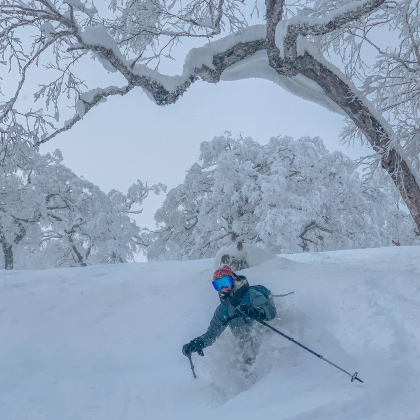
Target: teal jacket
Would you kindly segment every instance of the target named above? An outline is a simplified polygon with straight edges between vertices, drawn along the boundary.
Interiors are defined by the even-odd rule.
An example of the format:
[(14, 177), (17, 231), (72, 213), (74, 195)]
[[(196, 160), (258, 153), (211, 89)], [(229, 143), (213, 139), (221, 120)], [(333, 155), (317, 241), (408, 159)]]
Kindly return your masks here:
[[(254, 286), (249, 286), (247, 281), (238, 291), (231, 296), (224, 296), (220, 295), (221, 304), (216, 309), (206, 333), (198, 337), (203, 340), (205, 348), (212, 345), (225, 329), (229, 326), (234, 336), (240, 339), (244, 339), (251, 331), (255, 325), (256, 321), (247, 317), (235, 314), (237, 306), (244, 304), (254, 307), (259, 307), (263, 309), (266, 316), (266, 320), (272, 320), (276, 315), (276, 309), (270, 291), (266, 288), (268, 296), (260, 291)], [(237, 279), (246, 280), (243, 276), (237, 276)]]

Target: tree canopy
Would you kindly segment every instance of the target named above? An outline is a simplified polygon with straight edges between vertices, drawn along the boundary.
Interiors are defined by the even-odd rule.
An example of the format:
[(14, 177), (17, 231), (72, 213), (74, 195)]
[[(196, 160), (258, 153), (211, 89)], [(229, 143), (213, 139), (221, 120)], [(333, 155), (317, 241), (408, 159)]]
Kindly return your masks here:
[(146, 236), (151, 243), (147, 250), (148, 259), (189, 259), (213, 257), (222, 246), (243, 242), (255, 245), (274, 253), (292, 253), (306, 251), (319, 251), (386, 246), (395, 243), (410, 243), (414, 236), (414, 225), (408, 214), (398, 209), (388, 189), (395, 188), (373, 180), (363, 181), (359, 176), (351, 159), (340, 152), (328, 153), (321, 139), (307, 137), (295, 140), (289, 137), (273, 138), (263, 146), (249, 138), (234, 139), (229, 134), (201, 144), (200, 162), (192, 165), (181, 185), (169, 191), (163, 205), (155, 214), (158, 230)]
[(27, 166), (19, 165), (6, 171), (4, 166), (0, 166), (0, 242), (3, 252), (0, 256), (1, 265), (6, 269), (19, 268), (45, 268), (128, 262), (133, 260), (135, 254), (142, 246), (140, 229), (130, 215), (141, 212), (143, 202), (151, 191), (157, 193), (166, 188), (160, 184), (149, 186), (139, 180), (131, 186), (126, 194), (113, 190), (107, 194), (98, 187), (85, 179), (78, 176), (62, 164), (61, 152), (57, 151), (53, 154), (42, 155), (35, 153), (26, 156), (29, 161)]

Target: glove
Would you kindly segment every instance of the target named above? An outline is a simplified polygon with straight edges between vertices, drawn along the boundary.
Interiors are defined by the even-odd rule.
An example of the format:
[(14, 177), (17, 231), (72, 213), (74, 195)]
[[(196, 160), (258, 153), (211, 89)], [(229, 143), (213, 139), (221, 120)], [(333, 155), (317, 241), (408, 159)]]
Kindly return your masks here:
[(236, 311), (239, 315), (245, 315), (249, 317), (250, 318), (257, 320), (262, 320), (266, 319), (265, 311), (260, 307), (254, 307), (244, 304), (240, 304), (242, 305), (239, 305)]
[(199, 338), (195, 338), (187, 344), (183, 345), (182, 352), (185, 356), (189, 357), (193, 352), (197, 352), (200, 356), (204, 356), (203, 350), (204, 346), (204, 342), (203, 340)]

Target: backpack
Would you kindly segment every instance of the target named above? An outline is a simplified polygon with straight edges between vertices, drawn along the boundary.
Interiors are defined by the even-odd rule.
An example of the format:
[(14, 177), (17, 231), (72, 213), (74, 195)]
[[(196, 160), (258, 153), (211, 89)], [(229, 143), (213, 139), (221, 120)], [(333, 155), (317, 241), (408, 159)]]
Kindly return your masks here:
[(252, 285), (254, 286), (250, 286), (249, 289), (255, 290), (261, 293), (267, 298), (271, 295), (271, 291), (264, 286), (262, 285)]
[[(259, 292), (265, 296), (267, 298), (269, 298), (271, 295), (271, 291), (264, 286), (260, 285), (252, 285), (254, 286), (249, 286), (249, 290), (255, 290)], [(250, 303), (249, 299), (249, 295), (247, 295), (246, 298), (247, 302), (243, 302), (249, 305)]]

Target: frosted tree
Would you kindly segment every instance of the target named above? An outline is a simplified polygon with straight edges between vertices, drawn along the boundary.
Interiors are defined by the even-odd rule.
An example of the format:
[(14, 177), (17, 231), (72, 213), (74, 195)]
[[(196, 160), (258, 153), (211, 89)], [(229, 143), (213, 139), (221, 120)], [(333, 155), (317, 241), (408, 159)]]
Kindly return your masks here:
[(184, 183), (169, 192), (162, 206), (156, 213), (155, 218), (159, 227), (156, 232), (149, 234), (150, 245), (147, 253), (148, 259), (190, 259), (214, 256), (220, 247), (240, 243), (252, 244), (276, 253), (316, 251), (384, 246), (409, 242), (415, 236), (414, 225), (407, 213), (399, 210), (390, 194), (383, 185), (373, 180), (363, 181), (359, 176), (351, 159), (339, 152), (329, 153), (319, 138), (302, 138), (296, 141), (288, 137), (272, 138), (267, 145), (262, 146), (251, 139), (235, 139), (227, 135), (201, 144), (200, 162), (193, 165), (187, 174)]
[(43, 197), (37, 192), (33, 182), (45, 166), (49, 164), (49, 158), (38, 155), (31, 147), (17, 147), (13, 144), (6, 145), (2, 143), (0, 167), (0, 242), (2, 247), (3, 267), (7, 269), (13, 269), (15, 262), (15, 251), (17, 247), (22, 247), (34, 249), (38, 246), (41, 232), (40, 222), (43, 208)]
[(70, 170), (63, 165), (58, 164), (49, 168), (44, 176), (51, 181), (47, 184), (41, 181), (46, 199), (46, 219), (48, 224), (43, 231), (41, 242), (43, 255), (54, 255), (55, 265), (64, 266), (83, 266), (95, 264), (118, 263), (132, 261), (141, 244), (140, 234), (141, 230), (129, 215), (141, 213), (141, 206), (151, 190), (158, 194), (163, 186), (159, 184), (150, 187), (140, 181), (132, 185), (126, 195), (113, 189), (109, 194), (103, 193), (98, 187), (84, 179), (78, 177)]
[[(0, 131), (6, 143), (38, 145), (69, 129), (88, 114), (93, 107), (116, 95), (124, 95), (139, 87), (158, 105), (172, 104), (199, 79), (212, 83), (249, 77), (267, 78), (301, 96), (319, 103), (348, 117), (347, 140), (359, 135), (373, 147), (375, 161), (387, 171), (400, 192), (416, 224), (420, 228), (419, 145), (419, 0), (299, 0), (288, 2), (284, 0), (267, 0), (250, 4), (237, 0), (191, 0), (184, 2), (113, 0), (101, 2), (82, 0), (0, 0), (0, 56), (5, 70), (9, 70), (10, 80), (4, 79), (0, 109)], [(191, 38), (203, 40), (203, 47), (190, 50), (185, 61), (182, 75), (169, 76), (159, 73), (159, 62), (176, 57), (176, 44)], [(99, 62), (109, 82), (100, 87), (84, 79), (83, 71), (93, 60)], [(33, 93), (37, 105), (26, 106), (20, 97)], [(74, 113), (68, 116), (68, 105)]]
[(18, 166), (12, 166), (12, 159), (0, 166), (1, 175), (0, 180), (0, 241), (3, 252), (4, 268), (46, 268), (62, 266), (84, 266), (94, 264), (121, 263), (133, 260), (134, 254), (143, 246), (141, 238), (142, 229), (138, 227), (131, 215), (141, 213), (143, 203), (151, 191), (157, 194), (166, 187), (160, 184), (150, 186), (138, 181), (131, 186), (126, 194), (113, 190), (107, 194), (88, 181), (79, 177), (61, 163), (62, 157), (60, 151), (42, 156), (28, 148), (26, 160), (20, 157)]
[(27, 242), (40, 235), (40, 228), (39, 224), (40, 216), (41, 201), (29, 183), (16, 174), (2, 174), (0, 184), (0, 242), (2, 249), (4, 264), (4, 268), (9, 269), (14, 269), (14, 248), (26, 242), (25, 246), (30, 246)]

